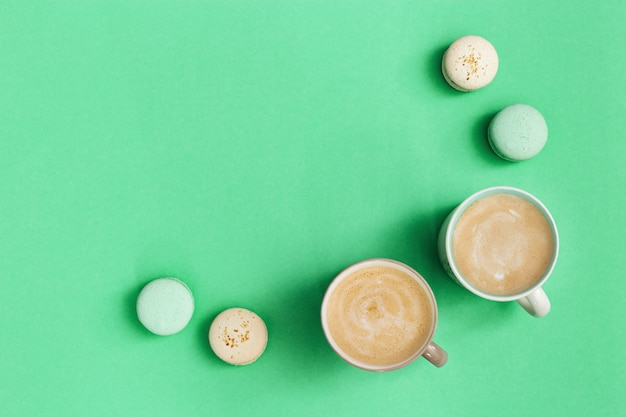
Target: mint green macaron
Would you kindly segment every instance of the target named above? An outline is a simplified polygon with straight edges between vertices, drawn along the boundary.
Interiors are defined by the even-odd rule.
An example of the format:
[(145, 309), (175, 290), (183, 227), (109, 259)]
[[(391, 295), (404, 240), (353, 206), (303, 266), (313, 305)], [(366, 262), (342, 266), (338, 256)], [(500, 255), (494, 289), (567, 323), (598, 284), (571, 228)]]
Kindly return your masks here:
[(194, 300), (190, 289), (181, 281), (175, 278), (168, 277), (156, 279), (146, 284), (140, 292), (136, 304), (137, 315), (140, 321), (149, 331), (155, 334), (164, 336), (174, 334), (179, 332), (185, 328), (189, 322), (194, 312)]
[(532, 158), (542, 150), (547, 142), (548, 132), (546, 121), (540, 112), (531, 106), (524, 104), (516, 104), (505, 107), (492, 119), (488, 128), (488, 139), (491, 146), (495, 153), (502, 158), (511, 161), (520, 161)]

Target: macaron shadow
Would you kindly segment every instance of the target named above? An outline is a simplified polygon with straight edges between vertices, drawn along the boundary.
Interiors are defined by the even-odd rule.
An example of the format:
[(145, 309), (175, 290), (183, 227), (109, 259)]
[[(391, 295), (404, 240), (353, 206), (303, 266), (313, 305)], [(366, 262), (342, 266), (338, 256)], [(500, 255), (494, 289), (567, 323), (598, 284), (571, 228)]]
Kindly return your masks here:
[(477, 155), (481, 160), (490, 164), (496, 164), (504, 166), (512, 163), (501, 158), (492, 150), (488, 137), (488, 129), (491, 121), (498, 111), (483, 114), (481, 117), (476, 117), (475, 121), (470, 130), (471, 136), (474, 139), (473, 144)]
[[(279, 365), (278, 369), (288, 378), (295, 381), (302, 379), (309, 381), (313, 379), (326, 380), (332, 373), (341, 371), (343, 364), (349, 366), (339, 358), (329, 345), (324, 334), (321, 323), (321, 304), (326, 290), (340, 269), (328, 273), (302, 278), (296, 288), (292, 287), (273, 295), (266, 306), (258, 306), (268, 313), (266, 323), (268, 327), (269, 339), (266, 355), (271, 356), (273, 361)], [(303, 271), (294, 271), (294, 275), (301, 275)]]
[(147, 338), (151, 337), (155, 337), (157, 336), (147, 330), (139, 320), (137, 314), (137, 299), (142, 289), (146, 283), (142, 283), (128, 290), (123, 299), (122, 304), (124, 321), (134, 330), (132, 331)]
[[(201, 324), (196, 326), (197, 332), (198, 344), (199, 348), (208, 360), (211, 366), (218, 366), (224, 368), (233, 368), (238, 367), (222, 360), (215, 354), (210, 345), (208, 337), (211, 324), (217, 315), (228, 307), (223, 307), (225, 308), (217, 309), (205, 318), (203, 318)], [(262, 354), (258, 360), (262, 360), (263, 356)], [(244, 366), (250, 366), (248, 365), (241, 365)], [(254, 363), (250, 364), (250, 365), (254, 365)]]
[(442, 68), (442, 59), (449, 45), (445, 45), (431, 50), (424, 60), (420, 60), (420, 70), (425, 72), (429, 81), (429, 86), (436, 90), (438, 92), (450, 96), (459, 96), (467, 93), (457, 90), (450, 86), (443, 75)]

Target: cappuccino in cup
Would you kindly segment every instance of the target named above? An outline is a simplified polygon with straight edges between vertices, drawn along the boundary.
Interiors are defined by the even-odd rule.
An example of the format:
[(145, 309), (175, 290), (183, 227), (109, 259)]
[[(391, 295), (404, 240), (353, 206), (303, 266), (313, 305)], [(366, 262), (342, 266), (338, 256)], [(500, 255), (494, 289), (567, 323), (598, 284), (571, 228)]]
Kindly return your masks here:
[(448, 216), (440, 230), (438, 245), (440, 259), (447, 273), (460, 284), (480, 297), (496, 301), (516, 301), (533, 316), (542, 317), (550, 311), (550, 302), (541, 287), (551, 274), (557, 261), (559, 243), (556, 225), (547, 208), (534, 196), (520, 189), (502, 186), (482, 190), (469, 197)]
[(483, 292), (496, 295), (511, 295), (519, 293), (533, 286), (544, 274), (551, 262), (554, 243), (551, 227), (546, 218), (534, 204), (519, 196), (504, 193), (489, 195), (474, 202), (463, 212), (456, 224), (452, 239), (452, 256), (460, 274), (472, 285)]
[(363, 369), (375, 371), (385, 371), (399, 368), (406, 365), (422, 355), (439, 366), (443, 365), (447, 356), (444, 351), (432, 342), (437, 320), (437, 310), (435, 300), (431, 290), (421, 276), (407, 266), (395, 261), (380, 259), (374, 259), (355, 264), (338, 275), (328, 288), (322, 306), (322, 324), (329, 343), (342, 358), (353, 365)]

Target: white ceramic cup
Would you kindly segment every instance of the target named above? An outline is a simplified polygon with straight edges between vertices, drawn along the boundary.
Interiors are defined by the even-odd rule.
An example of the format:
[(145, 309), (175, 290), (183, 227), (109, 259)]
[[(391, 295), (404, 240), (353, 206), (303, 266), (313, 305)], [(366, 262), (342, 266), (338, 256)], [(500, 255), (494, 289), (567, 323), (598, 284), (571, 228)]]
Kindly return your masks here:
[[(428, 284), (419, 273), (403, 263), (388, 259), (369, 259), (357, 263), (350, 266), (337, 275), (327, 289), (323, 301), (321, 309), (321, 322), (326, 337), (333, 350), (344, 360), (355, 367), (369, 371), (380, 372), (395, 370), (405, 366), (422, 356), (437, 367), (443, 366), (447, 360), (447, 353), (440, 347), (432, 341), (437, 323), (437, 307), (434, 295)], [(343, 349), (333, 335), (329, 325), (329, 308), (336, 290), (345, 279), (365, 270), (374, 270), (379, 267), (395, 269), (407, 275), (419, 285), (419, 296), (428, 306), (428, 314), (423, 316), (430, 318), (422, 320), (426, 327), (426, 331), (421, 333), (420, 339), (425, 336), (422, 342), (410, 348), (410, 354), (392, 363), (380, 364), (369, 363), (352, 356)], [(384, 321), (388, 323), (402, 321), (406, 315), (394, 312), (380, 321), (370, 320), (363, 312), (373, 308), (388, 311), (393, 310), (392, 306), (385, 304), (384, 295), (376, 292), (384, 286), (375, 283), (371, 286), (375, 295), (366, 299), (359, 298), (355, 301), (349, 303), (349, 307), (341, 311), (340, 315), (352, 315), (359, 324), (360, 330), (367, 329), (370, 339), (386, 334), (387, 328), (375, 324)], [(392, 291), (391, 297), (408, 297), (401, 291)], [(406, 334), (410, 333), (419, 326), (407, 325)], [(371, 284), (370, 277), (362, 278)], [(417, 302), (413, 297), (408, 304)]]
[[(449, 276), (466, 289), (479, 296), (489, 300), (501, 302), (516, 301), (530, 314), (535, 317), (542, 317), (549, 313), (551, 306), (550, 302), (542, 287), (553, 271), (557, 261), (559, 249), (559, 239), (556, 224), (548, 209), (534, 196), (524, 190), (506, 186), (498, 186), (479, 191), (469, 197), (451, 212), (442, 225), (438, 238), (438, 249), (440, 261)], [(453, 237), (457, 223), (468, 207), (478, 200), (494, 194), (508, 194), (520, 197), (533, 204), (543, 215), (547, 221), (551, 230), (554, 244), (553, 245), (550, 263), (542, 275), (534, 284), (520, 292), (509, 295), (495, 295), (482, 291), (471, 284), (460, 272), (455, 262), (452, 249)]]

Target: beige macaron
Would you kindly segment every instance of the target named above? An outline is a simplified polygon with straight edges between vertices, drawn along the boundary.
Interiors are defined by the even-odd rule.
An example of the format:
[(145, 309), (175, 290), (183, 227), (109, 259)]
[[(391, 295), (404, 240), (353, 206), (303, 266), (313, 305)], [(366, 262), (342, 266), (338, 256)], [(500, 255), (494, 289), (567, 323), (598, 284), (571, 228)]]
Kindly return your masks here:
[(268, 334), (266, 326), (264, 322), (258, 315), (251, 311), (243, 308), (231, 308), (224, 311), (215, 317), (210, 327), (208, 337), (211, 348), (218, 357), (229, 364), (238, 365), (244, 365), (249, 364), (257, 360), (265, 350), (268, 340)]
[(468, 92), (477, 90), (486, 86), (492, 82), (498, 70), (499, 60), (496, 50), (490, 42), (479, 36), (470, 35), (459, 38), (451, 44), (444, 54), (442, 61), (442, 72), (444, 77), (448, 84), (459, 91)]

